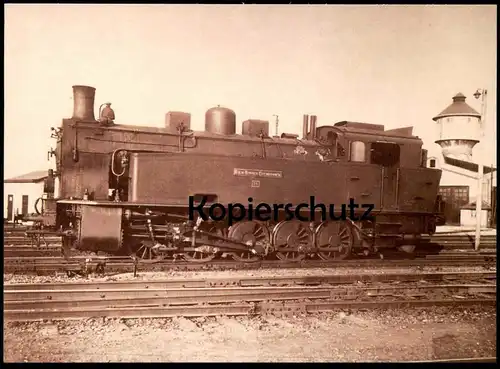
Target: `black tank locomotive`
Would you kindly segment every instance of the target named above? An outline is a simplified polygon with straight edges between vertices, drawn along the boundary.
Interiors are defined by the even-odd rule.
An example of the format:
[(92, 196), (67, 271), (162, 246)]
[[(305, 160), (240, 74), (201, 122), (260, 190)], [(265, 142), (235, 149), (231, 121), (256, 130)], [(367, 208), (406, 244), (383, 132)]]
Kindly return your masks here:
[[(164, 127), (148, 127), (116, 124), (110, 108), (96, 120), (94, 114), (95, 88), (87, 86), (73, 86), (74, 110), (72, 119), (63, 119), (61, 128), (52, 129), (58, 146), (49, 153), (56, 158), (56, 172), (50, 171), (42, 200), (43, 206), (35, 220), (38, 228), (51, 229), (62, 234), (65, 248), (74, 247), (82, 250), (134, 254), (142, 258), (172, 258), (181, 256), (190, 261), (208, 261), (219, 255), (229, 255), (238, 260), (249, 261), (273, 255), (280, 259), (297, 260), (316, 255), (325, 260), (345, 258), (351, 254), (376, 252), (384, 248), (399, 248), (407, 251), (435, 230), (438, 213), (438, 187), (442, 171), (426, 167), (426, 153), (419, 138), (413, 135), (411, 127), (387, 130), (381, 125), (345, 121), (317, 127), (317, 116), (304, 115), (302, 136), (284, 133), (278, 137), (269, 135), (269, 122), (253, 119), (243, 122), (241, 135), (236, 133), (236, 115), (232, 110), (218, 107), (207, 110), (205, 117), (205, 132), (192, 131), (190, 113), (170, 112), (166, 114)], [(360, 204), (372, 204), (371, 219), (324, 220), (319, 216), (314, 220), (289, 219), (283, 209), (277, 209), (276, 216), (264, 221), (247, 218), (229, 225), (226, 219), (215, 221), (189, 217), (188, 198), (204, 202), (205, 209), (215, 203), (248, 205), (250, 197), (254, 204), (290, 204), (293, 212), (300, 203), (309, 204), (311, 195), (317, 204), (349, 204), (349, 198)], [(360, 207), (354, 211), (359, 218), (366, 210)], [(311, 209), (304, 209), (308, 217)]]

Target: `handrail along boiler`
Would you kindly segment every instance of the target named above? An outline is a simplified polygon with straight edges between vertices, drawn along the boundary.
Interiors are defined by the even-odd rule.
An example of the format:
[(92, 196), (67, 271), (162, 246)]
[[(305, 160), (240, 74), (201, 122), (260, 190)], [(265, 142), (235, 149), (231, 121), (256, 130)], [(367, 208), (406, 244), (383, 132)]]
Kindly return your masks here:
[[(221, 254), (246, 262), (272, 254), (281, 259), (299, 260), (311, 254), (326, 260), (348, 257), (352, 253), (371, 253), (386, 248), (397, 248), (410, 252), (422, 237), (434, 233), (439, 212), (438, 188), (442, 171), (426, 167), (426, 154), (421, 139), (412, 134), (412, 127), (387, 130), (381, 125), (345, 121), (317, 127), (317, 116), (303, 115), (303, 136), (285, 133), (280, 136), (269, 136), (269, 121), (250, 119), (243, 122), (241, 135), (236, 133), (236, 115), (232, 110), (218, 106), (208, 110), (205, 115), (205, 131), (191, 131), (191, 114), (173, 111), (166, 114), (164, 128), (115, 124), (113, 111), (107, 102), (107, 116), (94, 117), (95, 87), (73, 86), (74, 110), (72, 119), (63, 119), (61, 128), (53, 129), (52, 137), (57, 138), (57, 148), (48, 153), (56, 159), (56, 172), (49, 171), (42, 208), (35, 220), (38, 228), (55, 230), (63, 235), (64, 245), (84, 250), (134, 254), (142, 258), (182, 257), (191, 261), (207, 261)], [(315, 220), (288, 219), (282, 208), (269, 221), (258, 221), (247, 218), (231, 225), (226, 220), (216, 221), (188, 220), (188, 196), (207, 199), (206, 208), (214, 203), (228, 204), (235, 203), (248, 204), (251, 197), (253, 204), (310, 204), (310, 196), (315, 196), (315, 204), (335, 204), (335, 213), (352, 198), (359, 204), (374, 204), (371, 220), (334, 220), (321, 218), (321, 205), (315, 206)], [(54, 196), (54, 179), (59, 179), (58, 196)], [(355, 209), (357, 217), (366, 209)], [(305, 209), (306, 217), (311, 209)]]

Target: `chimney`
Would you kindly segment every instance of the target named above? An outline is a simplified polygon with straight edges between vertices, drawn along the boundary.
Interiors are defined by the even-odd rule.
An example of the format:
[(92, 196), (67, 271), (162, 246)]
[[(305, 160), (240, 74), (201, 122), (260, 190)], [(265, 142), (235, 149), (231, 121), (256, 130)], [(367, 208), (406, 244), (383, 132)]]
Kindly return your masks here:
[(310, 120), (310, 135), (309, 139), (312, 140), (314, 140), (316, 137), (316, 128), (317, 116), (313, 115), (311, 115)]
[(308, 123), (309, 117), (306, 113), (304, 116), (303, 114), (303, 133), (302, 138), (305, 139), (307, 138), (308, 132)]
[(73, 119), (81, 121), (86, 121), (95, 122), (94, 109), (95, 92), (96, 90), (95, 88), (88, 86), (75, 85), (73, 88), (73, 92), (74, 108), (72, 120)]

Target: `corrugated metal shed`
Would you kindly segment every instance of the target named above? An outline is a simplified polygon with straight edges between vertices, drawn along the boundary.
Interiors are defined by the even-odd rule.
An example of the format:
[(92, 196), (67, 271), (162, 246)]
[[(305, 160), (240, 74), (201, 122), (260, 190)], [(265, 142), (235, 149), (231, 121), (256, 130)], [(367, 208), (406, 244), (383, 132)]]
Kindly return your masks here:
[(46, 170), (42, 170), (40, 171), (35, 171), (31, 172), (18, 176), (7, 179), (4, 180), (4, 183), (37, 183), (44, 180), (44, 179), (48, 177), (48, 171)]

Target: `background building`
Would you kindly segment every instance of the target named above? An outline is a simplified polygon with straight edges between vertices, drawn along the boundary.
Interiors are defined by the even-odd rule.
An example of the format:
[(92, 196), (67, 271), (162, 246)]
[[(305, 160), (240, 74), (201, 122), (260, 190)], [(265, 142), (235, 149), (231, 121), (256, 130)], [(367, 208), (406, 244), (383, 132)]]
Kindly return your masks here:
[(492, 224), (497, 224), (494, 215), (496, 211), (496, 169), (492, 167), (492, 162), (487, 162), (486, 158), (473, 155), (475, 146), (480, 144), (482, 124), (481, 114), (466, 103), (466, 98), (461, 92), (453, 97), (453, 103), (432, 119), (437, 123), (437, 138), (433, 150), (429, 150), (428, 161), (428, 167), (438, 168), (443, 171), (440, 186), (440, 193), (446, 203), (445, 213), (448, 225), (457, 225), (472, 226), (476, 224), (475, 204), (477, 193), (478, 163), (483, 164), (482, 214), (481, 219), (481, 226), (486, 227)]
[(4, 221), (14, 221), (14, 217), (17, 215), (26, 215), (35, 213), (35, 209), (34, 207), (36, 200), (42, 196), (44, 187), (44, 181), (48, 175), (47, 169), (43, 171), (37, 171), (4, 180)]

